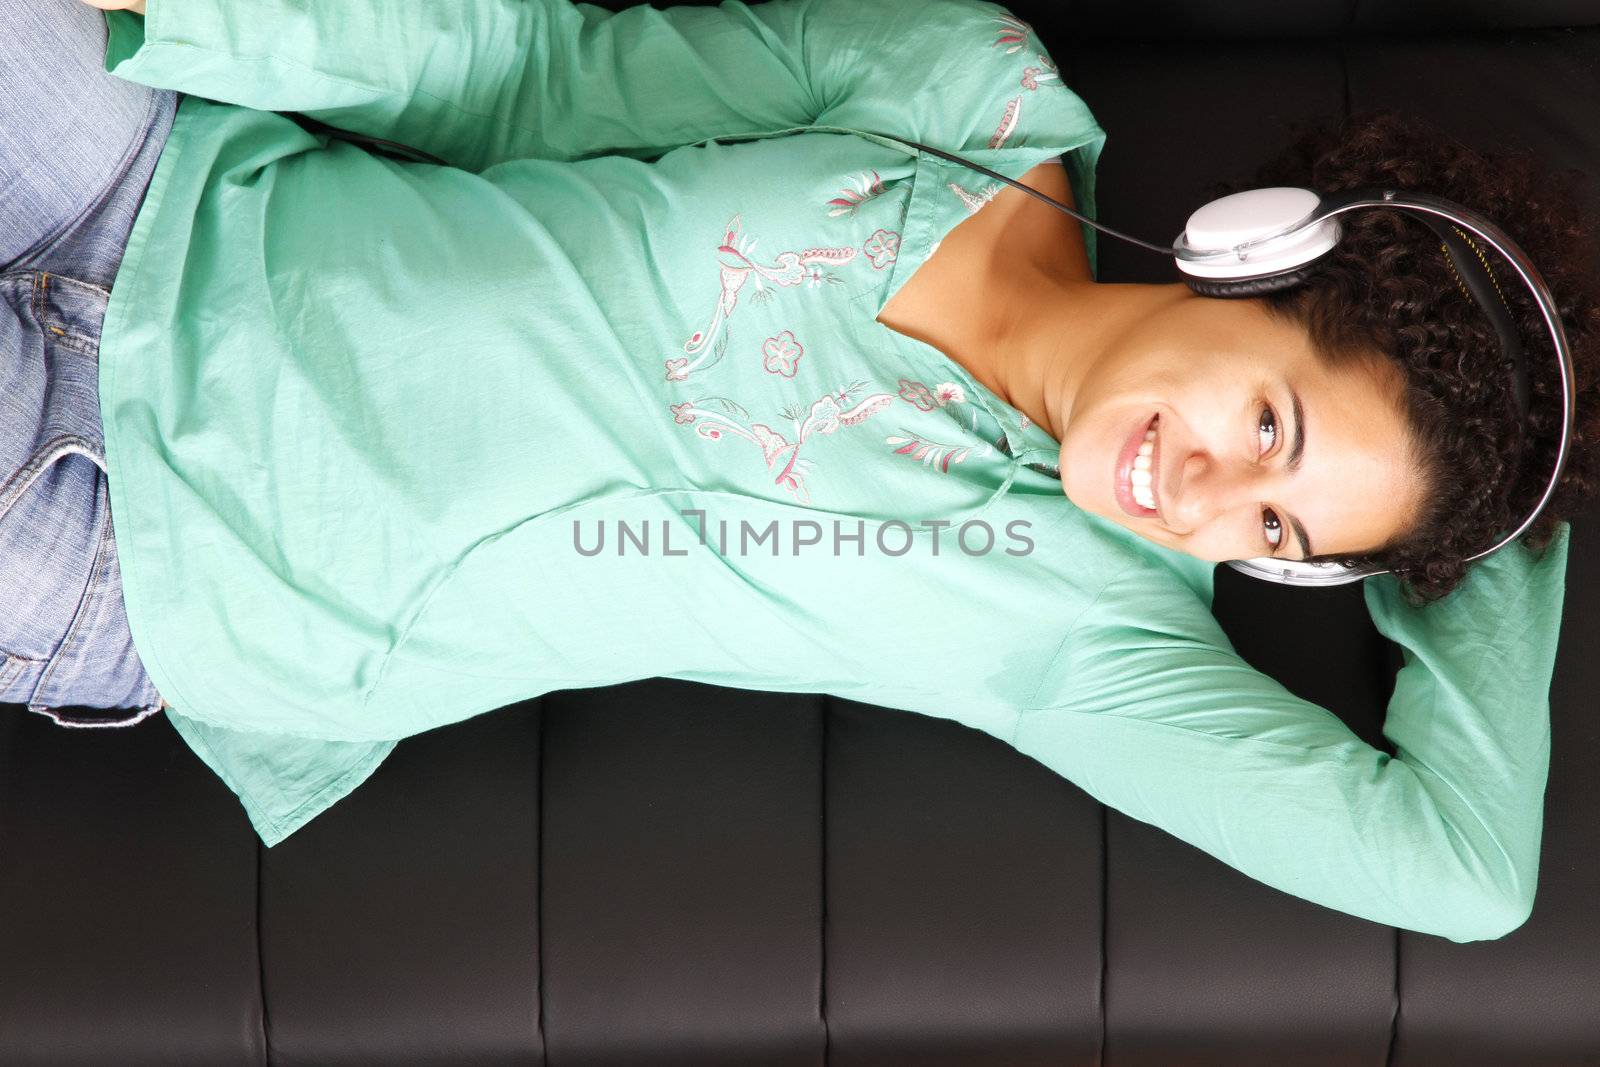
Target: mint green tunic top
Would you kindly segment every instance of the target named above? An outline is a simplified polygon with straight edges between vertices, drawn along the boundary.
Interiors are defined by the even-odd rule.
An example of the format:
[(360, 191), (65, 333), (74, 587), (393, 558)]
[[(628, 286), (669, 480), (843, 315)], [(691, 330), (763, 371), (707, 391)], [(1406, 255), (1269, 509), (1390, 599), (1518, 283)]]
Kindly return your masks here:
[[(1055, 474), (1060, 445), (942, 353), (875, 322), (879, 310), (952, 229), (1003, 186), (892, 140), (902, 136), (963, 154), (1012, 178), (1060, 156), (1081, 209), (1095, 211), (1094, 170), (1106, 136), (1027, 24), (984, 0), (796, 0), (612, 12), (567, 0), (148, 0), (147, 17), (110, 14), (108, 72), (186, 94), (117, 276), (101, 340), (101, 403), (128, 617), (138, 650), (183, 737), (235, 792), (266, 843), (277, 843), (360, 784), (401, 738), (553, 690), (664, 676), (753, 689), (823, 693), (958, 721), (1008, 742), (1129, 815), (1160, 826), (1270, 885), (1351, 913), (1460, 940), (1496, 936), (1521, 922), (1533, 900), (1547, 759), (1548, 688), (1561, 603), (1566, 540), (1538, 561), (1521, 546), (1491, 558), (1450, 601), (1413, 611), (1387, 575), (1365, 585), (1375, 624), (1408, 649), (1386, 728), (1400, 758), (1366, 746), (1334, 716), (1244, 664), (1210, 615), (1212, 565), (1160, 547), (1070, 504)], [(423, 148), (452, 166), (406, 163), (310, 133), (275, 111), (302, 111), (335, 126)]]

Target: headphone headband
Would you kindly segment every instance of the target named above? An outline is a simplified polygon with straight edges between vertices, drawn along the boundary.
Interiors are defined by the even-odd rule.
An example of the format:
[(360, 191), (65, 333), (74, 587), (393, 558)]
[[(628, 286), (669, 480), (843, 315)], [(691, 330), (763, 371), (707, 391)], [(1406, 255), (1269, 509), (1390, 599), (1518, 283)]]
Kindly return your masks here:
[[(1499, 287), (1476, 248), (1453, 222), (1475, 234), (1511, 264), (1531, 292), (1549, 330), (1556, 353), (1563, 395), (1563, 422), (1554, 470), (1538, 503), (1520, 525), (1489, 548), (1466, 558), (1470, 562), (1498, 550), (1525, 532), (1551, 500), (1566, 463), (1575, 416), (1575, 383), (1570, 348), (1550, 290), (1535, 266), (1503, 230), (1474, 211), (1430, 194), (1368, 187), (1317, 197), (1317, 204), (1299, 218), (1285, 224), (1280, 217), (1285, 204), (1294, 204), (1281, 189), (1252, 190), (1219, 199), (1194, 214), (1216, 216), (1216, 205), (1235, 200), (1228, 208), (1246, 221), (1238, 230), (1206, 233), (1211, 247), (1194, 248), (1187, 229), (1172, 246), (1178, 267), (1196, 291), (1220, 297), (1254, 295), (1300, 283), (1306, 268), (1332, 251), (1332, 246), (1308, 259), (1298, 259), (1284, 248), (1316, 248), (1304, 235), (1318, 233), (1341, 213), (1362, 208), (1397, 208), (1413, 213), (1440, 236), (1455, 272), (1493, 324), (1513, 369), (1513, 391), (1524, 426), (1529, 406), (1529, 375), (1524, 347)], [(1362, 568), (1264, 557), (1227, 562), (1232, 568), (1253, 576), (1292, 585), (1323, 586), (1343, 584), (1388, 570), (1372, 563)], [(1244, 201), (1258, 193), (1269, 194), (1261, 203), (1280, 215), (1253, 213)], [(1525, 431), (1519, 438), (1519, 450), (1525, 446)]]

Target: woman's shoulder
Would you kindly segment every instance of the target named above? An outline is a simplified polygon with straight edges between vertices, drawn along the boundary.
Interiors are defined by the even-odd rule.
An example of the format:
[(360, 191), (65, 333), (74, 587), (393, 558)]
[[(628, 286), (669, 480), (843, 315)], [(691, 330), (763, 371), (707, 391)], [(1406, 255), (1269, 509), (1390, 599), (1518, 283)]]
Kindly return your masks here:
[(1202, 609), (1209, 616), (1213, 600), (1215, 571), (1218, 564), (1156, 544), (1107, 519), (1080, 511), (1103, 547), (1105, 581), (1092, 606), (1106, 610), (1109, 616), (1125, 622), (1160, 619), (1172, 623), (1188, 609)]

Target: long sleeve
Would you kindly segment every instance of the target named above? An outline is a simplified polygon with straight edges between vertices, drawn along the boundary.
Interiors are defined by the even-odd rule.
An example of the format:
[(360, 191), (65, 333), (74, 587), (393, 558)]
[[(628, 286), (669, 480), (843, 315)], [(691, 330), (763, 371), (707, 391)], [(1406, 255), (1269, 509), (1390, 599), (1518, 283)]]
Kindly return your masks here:
[(265, 111), (300, 111), (339, 128), (410, 144), (474, 172), (508, 158), (571, 160), (606, 154), (648, 158), (709, 139), (760, 136), (815, 127), (835, 127), (907, 137), (954, 151), (988, 148), (998, 123), (1016, 125), (1015, 111), (989, 105), (1015, 98), (1020, 107), (1064, 108), (1063, 117), (1088, 116), (1026, 24), (987, 0), (726, 0), (718, 6), (633, 7), (617, 12), (569, 0), (250, 0), (149, 0), (145, 18), (113, 12), (105, 69), (127, 80)]
[(1396, 756), (1365, 744), (1328, 710), (1298, 698), (1241, 660), (1204, 604), (1154, 567), (1138, 567), (1110, 583), (1078, 624), (1052, 677), (1056, 695), (1024, 713), (1012, 743), (1110, 806), (1167, 831), (1270, 886), (1350, 914), (1460, 942), (1499, 938), (1525, 922), (1535, 897), (1549, 756), (1549, 692), (1561, 618), (1570, 527), (1564, 524), (1541, 555), (1514, 544), (1478, 562), (1451, 595), (1417, 610), (1404, 603), (1392, 574), (1366, 579), (1364, 596), (1377, 630), (1401, 645), (1404, 656), (1382, 729)]

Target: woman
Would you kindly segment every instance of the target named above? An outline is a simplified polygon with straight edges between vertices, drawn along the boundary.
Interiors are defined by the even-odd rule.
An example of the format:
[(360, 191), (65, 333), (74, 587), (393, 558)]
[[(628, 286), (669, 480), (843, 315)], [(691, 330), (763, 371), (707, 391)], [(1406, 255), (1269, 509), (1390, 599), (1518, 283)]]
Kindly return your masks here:
[[(819, 0), (609, 13), (560, 1), (315, 6), (149, 0), (145, 18), (113, 14), (104, 66), (120, 79), (185, 94), (112, 287), (100, 337), (100, 397), (124, 600), (140, 658), (183, 736), (240, 796), (265, 841), (275, 843), (357, 786), (401, 737), (556, 689), (668, 676), (760, 689), (822, 692), (952, 718), (1002, 738), (1111, 803), (1286, 891), (1375, 920), (1464, 940), (1498, 936), (1524, 921), (1533, 898), (1548, 740), (1547, 696), (1565, 572), (1565, 512), (1587, 490), (1592, 454), (1580, 439), (1549, 521), (1462, 577), (1460, 563), (1535, 490), (1498, 462), (1511, 437), (1491, 340), (1420, 237), (1398, 220), (1362, 219), (1320, 296), (1210, 301), (1180, 287), (1095, 284), (1093, 234), (1011, 190), (904, 149), (894, 135), (939, 145), (1092, 211), (1094, 166), (1106, 138), (1024, 22), (981, 0)], [(1380, 753), (1237, 658), (1209, 612), (1213, 560), (1307, 554), (1391, 558), (1441, 602), (1411, 604), (1390, 575), (1365, 583), (1375, 624), (1409, 650), (1385, 727), (1402, 758)], [(1509, 226), (1562, 294), (1592, 430), (1594, 298), (1565, 252), (1542, 202), (1477, 204)], [(1490, 164), (1464, 153), (1440, 168), (1366, 155), (1396, 132), (1380, 122), (1313, 167), (1335, 182), (1374, 177), (1447, 195)], [(309, 133), (276, 110), (417, 147), (450, 165), (405, 164)], [(1151, 508), (1128, 507), (1119, 468), (1148, 435)], [(1550, 454), (1551, 368), (1537, 366), (1533, 478)], [(1467, 490), (1440, 474), (1469, 455), (1476, 481)]]

